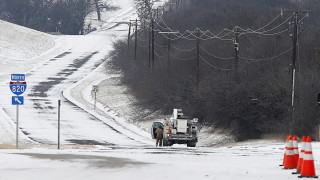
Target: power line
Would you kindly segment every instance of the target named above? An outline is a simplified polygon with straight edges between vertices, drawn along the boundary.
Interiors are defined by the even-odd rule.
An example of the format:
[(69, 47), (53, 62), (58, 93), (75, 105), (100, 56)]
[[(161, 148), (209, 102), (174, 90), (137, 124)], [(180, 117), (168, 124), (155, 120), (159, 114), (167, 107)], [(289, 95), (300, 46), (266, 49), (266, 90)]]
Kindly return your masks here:
[(283, 52), (275, 56), (267, 58), (262, 58), (258, 59), (254, 58), (247, 58), (239, 55), (239, 58), (249, 61), (262, 61), (271, 60), (279, 57), (285, 54), (294, 48), (292, 48), (292, 47)]
[(201, 49), (209, 55), (218, 59), (224, 60), (228, 60), (236, 58), (234, 57), (221, 57), (213, 54), (209, 52), (204, 48), (201, 46), (200, 45), (200, 49)]
[(215, 66), (207, 61), (200, 55), (201, 56), (199, 56), (201, 60), (202, 60), (208, 65), (213, 68), (224, 71), (230, 71), (235, 69), (230, 69), (220, 68), (216, 66)]
[(166, 57), (168, 56), (166, 55), (159, 55), (155, 50), (155, 55), (156, 55), (161, 58)]
[(149, 46), (150, 45), (142, 45), (139, 43), (136, 44), (140, 47), (141, 47), (145, 48)]
[(188, 61), (193, 60), (196, 58), (195, 56), (190, 58), (181, 58), (176, 56), (172, 54), (170, 54), (170, 56), (178, 60), (184, 61)]
[(183, 52), (188, 52), (192, 51), (196, 49), (196, 47), (189, 49), (181, 49), (172, 44), (171, 45), (172, 47), (177, 50)]
[(157, 47), (162, 48), (166, 48), (168, 46), (166, 45), (160, 45), (156, 43), (154, 43)]

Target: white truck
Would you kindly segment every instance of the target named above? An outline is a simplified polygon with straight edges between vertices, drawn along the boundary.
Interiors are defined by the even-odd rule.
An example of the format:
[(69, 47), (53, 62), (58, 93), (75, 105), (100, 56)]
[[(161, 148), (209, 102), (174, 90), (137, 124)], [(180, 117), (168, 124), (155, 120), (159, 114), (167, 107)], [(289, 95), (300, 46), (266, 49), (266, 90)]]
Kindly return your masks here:
[(184, 117), (181, 109), (174, 109), (173, 112), (173, 116), (168, 120), (163, 121), (165, 122), (155, 122), (152, 124), (151, 133), (152, 138), (154, 139), (156, 138), (156, 134), (155, 132), (157, 128), (162, 128), (164, 133), (163, 134), (163, 146), (170, 146), (174, 144), (187, 144), (187, 147), (195, 147), (197, 142), (198, 142), (197, 131), (197, 124), (198, 120), (199, 119), (195, 118), (191, 120)]

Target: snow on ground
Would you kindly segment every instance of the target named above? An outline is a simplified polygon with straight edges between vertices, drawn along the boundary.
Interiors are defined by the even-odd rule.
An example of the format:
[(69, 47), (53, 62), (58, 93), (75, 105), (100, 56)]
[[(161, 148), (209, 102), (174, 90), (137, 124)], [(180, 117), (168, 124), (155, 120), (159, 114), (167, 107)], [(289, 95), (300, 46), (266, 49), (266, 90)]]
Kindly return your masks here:
[[(267, 180), (297, 179), (297, 175), (291, 175), (296, 170), (285, 170), (279, 166), (282, 162), (284, 147), (283, 142), (269, 141), (251, 141), (246, 143), (236, 144), (213, 148), (192, 148), (174, 147), (170, 148), (128, 147), (97, 146), (93, 149), (66, 149), (58, 150), (37, 148), (33, 149), (19, 150), (0, 150), (0, 156), (1, 170), (0, 179), (6, 180), (25, 179), (39, 180), (44, 178), (49, 180), (58, 179), (79, 180), (92, 179), (96, 180), (105, 179), (153, 179), (157, 180), (166, 179), (220, 179), (229, 180), (240, 179), (246, 180), (250, 179), (254, 180), (258, 179)], [(319, 164), (320, 154), (320, 144), (317, 142), (312, 144), (315, 160), (316, 171), (320, 172)]]

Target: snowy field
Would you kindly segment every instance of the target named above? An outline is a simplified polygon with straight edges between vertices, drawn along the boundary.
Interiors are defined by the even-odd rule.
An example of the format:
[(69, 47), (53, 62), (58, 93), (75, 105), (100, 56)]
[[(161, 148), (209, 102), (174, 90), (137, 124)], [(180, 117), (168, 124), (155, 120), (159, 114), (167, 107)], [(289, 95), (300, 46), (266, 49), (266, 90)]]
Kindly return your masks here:
[[(127, 36), (128, 25), (124, 23), (137, 17), (133, 0), (112, 0), (113, 4), (121, 7), (117, 11), (104, 13), (102, 22), (96, 23), (94, 14), (89, 18), (98, 30), (84, 36), (53, 36), (8, 23), (0, 21), (0, 87), (0, 180), (43, 180), (60, 179), (64, 180), (137, 179), (241, 179), (276, 179), (297, 179), (297, 175), (292, 175), (293, 170), (283, 170), (279, 165), (282, 161), (285, 146), (284, 141), (266, 140), (237, 143), (231, 143), (223, 136), (201, 133), (197, 148), (188, 148), (184, 145), (175, 145), (171, 147), (154, 148), (155, 141), (150, 138), (149, 129), (151, 121), (156, 116), (147, 117), (151, 120), (139, 123), (133, 120), (139, 116), (141, 110), (133, 106), (136, 99), (129, 94), (127, 88), (120, 83), (121, 74), (115, 72), (110, 69), (106, 70), (108, 60), (107, 56), (112, 48), (112, 43)], [(25, 95), (25, 105), (20, 107), (19, 141), (20, 149), (15, 149), (15, 107), (11, 105), (11, 95), (8, 84), (11, 73), (25, 73), (28, 86)], [(57, 102), (60, 98), (62, 100), (61, 123), (61, 149), (57, 151)], [(320, 173), (320, 142), (313, 142), (313, 150), (315, 161), (316, 171)], [(92, 85), (99, 85), (101, 88), (97, 96), (99, 100), (95, 110), (93, 106)], [(224, 146), (213, 146), (223, 142)], [(164, 115), (157, 118), (167, 117)]]

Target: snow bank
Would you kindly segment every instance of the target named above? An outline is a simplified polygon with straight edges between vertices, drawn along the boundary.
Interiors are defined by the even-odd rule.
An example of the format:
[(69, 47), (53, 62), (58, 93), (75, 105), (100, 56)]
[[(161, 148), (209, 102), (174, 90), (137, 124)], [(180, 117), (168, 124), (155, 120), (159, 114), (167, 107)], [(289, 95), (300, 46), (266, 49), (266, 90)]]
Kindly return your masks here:
[[(16, 142), (16, 132), (15, 127), (16, 125), (12, 120), (5, 112), (1, 107), (0, 109), (0, 125), (1, 129), (0, 134), (1, 139), (0, 140), (0, 148), (2, 145), (6, 145), (6, 147), (14, 146)], [(19, 131), (19, 145), (24, 145), (29, 142), (31, 142), (31, 141), (27, 136), (23, 134), (23, 133), (20, 128)]]

